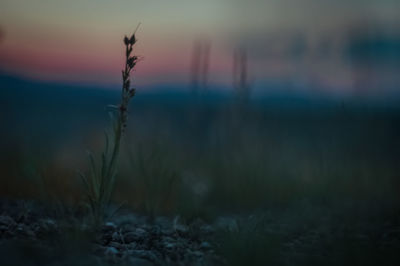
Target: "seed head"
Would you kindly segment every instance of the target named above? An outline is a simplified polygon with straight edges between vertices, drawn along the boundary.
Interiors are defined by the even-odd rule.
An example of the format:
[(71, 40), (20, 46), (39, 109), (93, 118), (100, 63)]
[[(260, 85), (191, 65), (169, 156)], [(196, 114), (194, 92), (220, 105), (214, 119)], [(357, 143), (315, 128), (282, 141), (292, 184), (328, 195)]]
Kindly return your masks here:
[(129, 91), (129, 96), (130, 98), (134, 97), (135, 93), (136, 93), (136, 89), (135, 88), (131, 88)]
[(124, 39), (124, 44), (127, 45), (130, 43), (130, 38), (129, 40), (127, 36), (125, 36)]
[(132, 46), (133, 45), (137, 42), (136, 41), (135, 35), (134, 32), (129, 40), (129, 42)]
[(134, 67), (136, 64), (138, 58), (136, 57), (138, 56), (133, 56), (129, 58), (128, 57), (127, 63), (128, 65), (131, 69), (134, 68)]
[(126, 90), (128, 90), (130, 86), (130, 79), (129, 79), (127, 80), (126, 80), (124, 88), (125, 86)]

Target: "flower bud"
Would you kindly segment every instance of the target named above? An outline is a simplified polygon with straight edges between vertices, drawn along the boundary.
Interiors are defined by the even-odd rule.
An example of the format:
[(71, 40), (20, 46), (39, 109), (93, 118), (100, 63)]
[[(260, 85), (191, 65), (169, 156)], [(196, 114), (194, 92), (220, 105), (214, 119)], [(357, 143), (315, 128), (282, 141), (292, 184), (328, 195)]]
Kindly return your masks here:
[(126, 35), (124, 38), (124, 44), (127, 45), (131, 42), (130, 41)]
[(136, 42), (135, 34), (132, 34), (131, 38), (129, 39), (129, 43), (132, 45), (134, 45)]
[(137, 57), (135, 56), (128, 58), (127, 63), (130, 68), (134, 68), (135, 64), (136, 66)]
[(134, 97), (135, 93), (136, 93), (136, 89), (135, 88), (131, 88), (129, 91), (129, 96), (130, 98)]

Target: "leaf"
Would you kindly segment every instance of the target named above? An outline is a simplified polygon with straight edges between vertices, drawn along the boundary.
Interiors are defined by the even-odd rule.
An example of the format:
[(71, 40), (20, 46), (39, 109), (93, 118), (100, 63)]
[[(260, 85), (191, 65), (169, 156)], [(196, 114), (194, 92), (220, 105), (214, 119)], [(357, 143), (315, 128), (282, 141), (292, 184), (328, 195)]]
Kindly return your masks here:
[(107, 108), (114, 110), (118, 110), (120, 108), (118, 106), (114, 105), (107, 105)]
[(111, 211), (110, 215), (108, 217), (109, 219), (113, 218), (113, 217), (126, 203), (127, 202), (123, 202), (119, 204), (115, 209)]
[(95, 161), (93, 155), (90, 151), (88, 151), (88, 155), (91, 167), (91, 171), (92, 181), (94, 196), (95, 197), (97, 198), (99, 195), (99, 186), (98, 173), (97, 173)]
[(81, 179), (84, 184), (87, 191), (90, 191), (90, 187), (86, 177), (85, 174), (84, 174), (80, 171), (78, 170), (77, 172)]
[(108, 153), (109, 147), (109, 137), (106, 131), (104, 132), (105, 136), (105, 141), (106, 141), (105, 145), (105, 149), (104, 153), (107, 157)]
[[(113, 127), (114, 133), (115, 134), (118, 130), (118, 123), (114, 115), (114, 113), (110, 112), (109, 113), (110, 119)], [(119, 110), (119, 107), (118, 108)]]
[(105, 137), (105, 149), (103, 153), (102, 154), (102, 166), (101, 173), (102, 179), (101, 183), (103, 183), (103, 180), (105, 176), (107, 171), (107, 167), (108, 161), (107, 159), (109, 147), (109, 138), (107, 133), (105, 132), (104, 131)]

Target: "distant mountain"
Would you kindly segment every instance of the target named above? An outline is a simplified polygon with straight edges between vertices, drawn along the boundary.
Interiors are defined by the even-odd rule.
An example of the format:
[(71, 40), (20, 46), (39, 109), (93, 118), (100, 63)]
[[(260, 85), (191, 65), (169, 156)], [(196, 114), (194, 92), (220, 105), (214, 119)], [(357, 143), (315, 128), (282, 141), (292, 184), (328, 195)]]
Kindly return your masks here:
[[(118, 103), (119, 99), (120, 88), (101, 88), (94, 86), (85, 86), (77, 84), (67, 84), (59, 82), (50, 82), (27, 79), (0, 72), (0, 103), (3, 108), (20, 108), (35, 107), (40, 109), (53, 108), (73, 108), (77, 110), (87, 109), (88, 107), (92, 109), (103, 108), (108, 105)], [(399, 97), (385, 98), (362, 98), (362, 97), (346, 99), (325, 94), (312, 93), (308, 91), (288, 89), (285, 82), (276, 80), (257, 85), (258, 90), (252, 92), (251, 104), (271, 108), (295, 109), (300, 108), (330, 108), (343, 105), (354, 105), (383, 106), (400, 107)], [(206, 104), (235, 103), (235, 97), (233, 89), (219, 86), (210, 86), (196, 95), (188, 85), (178, 84), (163, 84), (149, 87), (138, 88), (133, 104), (137, 106), (153, 104), (160, 105), (177, 105)]]

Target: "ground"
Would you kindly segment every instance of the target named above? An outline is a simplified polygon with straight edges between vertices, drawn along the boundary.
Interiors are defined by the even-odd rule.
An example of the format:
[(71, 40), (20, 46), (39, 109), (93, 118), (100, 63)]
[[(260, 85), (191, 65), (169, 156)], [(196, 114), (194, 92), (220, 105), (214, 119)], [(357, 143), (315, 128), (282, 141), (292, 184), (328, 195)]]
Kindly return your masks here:
[(391, 208), (384, 210), (382, 206), (372, 206), (363, 210), (353, 204), (343, 205), (335, 209), (314, 206), (304, 200), (295, 206), (282, 209), (256, 211), (251, 214), (222, 215), (206, 221), (199, 218), (188, 220), (179, 216), (169, 217), (160, 216), (152, 217), (137, 214), (127, 209), (119, 211), (97, 228), (89, 225), (86, 215), (66, 207), (55, 207), (32, 201), (2, 200), (0, 211), (0, 258), (3, 265), (398, 265), (400, 256), (396, 254), (400, 247), (400, 213)]

